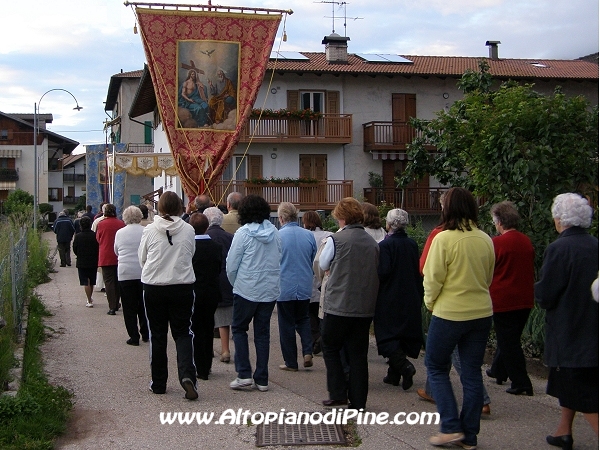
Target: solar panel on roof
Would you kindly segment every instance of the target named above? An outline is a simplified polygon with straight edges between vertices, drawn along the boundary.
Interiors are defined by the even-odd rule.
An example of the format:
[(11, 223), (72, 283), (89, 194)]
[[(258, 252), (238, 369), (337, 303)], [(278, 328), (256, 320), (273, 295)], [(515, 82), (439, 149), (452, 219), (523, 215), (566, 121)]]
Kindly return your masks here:
[(298, 52), (290, 51), (271, 51), (270, 59), (274, 60), (275, 59), (291, 61), (310, 61), (307, 57)]
[(393, 54), (374, 54), (358, 53), (355, 55), (361, 58), (368, 62), (383, 63), (405, 63), (412, 64), (413, 62), (401, 56)]

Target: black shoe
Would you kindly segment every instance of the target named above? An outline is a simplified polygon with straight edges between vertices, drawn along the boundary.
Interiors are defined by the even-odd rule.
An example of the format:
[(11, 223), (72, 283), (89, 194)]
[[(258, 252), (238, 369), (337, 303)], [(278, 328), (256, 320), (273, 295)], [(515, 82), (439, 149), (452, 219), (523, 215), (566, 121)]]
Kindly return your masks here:
[(106, 292), (106, 289), (105, 288), (101, 288), (100, 291), (101, 292)]
[(346, 406), (348, 405), (348, 401), (346, 400), (335, 400), (329, 399), (327, 400), (323, 400), (322, 403), (324, 406), (329, 407), (342, 406)]
[(413, 384), (413, 377), (416, 373), (416, 370), (413, 364), (407, 361), (404, 366), (402, 373), (402, 386), (403, 390), (408, 390)]
[(197, 378), (203, 380), (207, 381), (209, 379), (208, 376), (209, 375), (205, 375), (197, 374)]
[(316, 355), (321, 353), (322, 351), (322, 347), (320, 341), (318, 341), (314, 344), (313, 349), (313, 354)]
[(71, 267), (71, 264), (69, 263), (68, 262), (67, 266)]
[(520, 395), (524, 394), (528, 396), (533, 396), (533, 391), (532, 387), (527, 387), (529, 388), (508, 388), (506, 391), (507, 393), (515, 395)]
[(109, 309), (109, 312), (108, 310), (107, 315), (116, 315), (116, 314), (115, 310), (111, 309)]
[(139, 340), (135, 340), (131, 338), (126, 341), (126, 344), (134, 346), (139, 346)]
[(60, 267), (66, 267), (66, 265), (65, 264), (61, 264)]
[(147, 342), (149, 341), (149, 337), (147, 336), (142, 336), (142, 342)]
[(401, 377), (401, 374), (394, 371), (392, 367), (388, 367), (388, 371), (386, 376), (384, 377), (383, 382), (394, 386), (399, 386)]
[(198, 393), (195, 386), (194, 382), (190, 379), (188, 378), (184, 378), (181, 382), (182, 386), (185, 391), (185, 398), (189, 400), (196, 400), (198, 397)]
[(503, 384), (503, 382), (507, 381), (507, 377), (503, 379), (496, 376), (491, 369), (486, 369), (486, 371), (485, 372), (488, 377), (497, 379), (496, 380), (496, 384), (501, 385)]
[(571, 435), (556, 436), (548, 435), (546, 438), (547, 443), (553, 446), (560, 447), (564, 450), (572, 450), (573, 446), (573, 439)]

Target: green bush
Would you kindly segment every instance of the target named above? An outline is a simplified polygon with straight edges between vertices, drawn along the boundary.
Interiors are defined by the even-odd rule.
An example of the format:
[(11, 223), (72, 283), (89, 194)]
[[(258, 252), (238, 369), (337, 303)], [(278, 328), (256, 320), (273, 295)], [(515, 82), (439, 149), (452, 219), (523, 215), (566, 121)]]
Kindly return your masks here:
[(16, 397), (6, 397), (0, 398), (0, 448), (7, 450), (28, 449), (52, 449), (54, 437), (64, 432), (69, 412), (72, 407), (72, 394), (64, 388), (53, 386), (49, 384), (43, 369), (41, 353), (39, 348), (45, 338), (45, 329), (42, 318), (49, 315), (41, 301), (36, 297), (32, 297), (29, 309), (29, 316), (23, 363), (23, 383)]
[(16, 189), (10, 193), (4, 203), (4, 208), (5, 214), (11, 214), (25, 212), (30, 210), (33, 205), (34, 201), (33, 196), (25, 191), (20, 189)]

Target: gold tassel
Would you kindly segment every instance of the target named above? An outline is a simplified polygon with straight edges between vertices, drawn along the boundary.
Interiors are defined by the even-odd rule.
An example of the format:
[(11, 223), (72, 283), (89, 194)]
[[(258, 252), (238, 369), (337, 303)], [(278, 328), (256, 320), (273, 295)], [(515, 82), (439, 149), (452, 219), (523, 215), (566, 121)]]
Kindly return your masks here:
[(138, 34), (137, 24), (134, 24), (133, 31), (134, 34)]

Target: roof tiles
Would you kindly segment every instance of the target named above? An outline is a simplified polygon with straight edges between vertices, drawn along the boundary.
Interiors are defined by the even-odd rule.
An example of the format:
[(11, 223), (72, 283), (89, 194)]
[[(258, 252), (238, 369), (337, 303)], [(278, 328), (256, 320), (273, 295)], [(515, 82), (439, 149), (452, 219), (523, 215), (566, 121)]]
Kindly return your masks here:
[(477, 57), (448, 57), (401, 55), (414, 63), (378, 63), (368, 62), (353, 54), (348, 54), (348, 64), (328, 64), (324, 53), (301, 52), (309, 61), (270, 60), (267, 68), (282, 72), (300, 72), (342, 74), (400, 75), (409, 76), (447, 76), (460, 77), (467, 69), (478, 70), (479, 61), (484, 60), (488, 62), (491, 76), (502, 78), (512, 78), (567, 79), (598, 80), (599, 70), (598, 65), (584, 60), (496, 59)]

